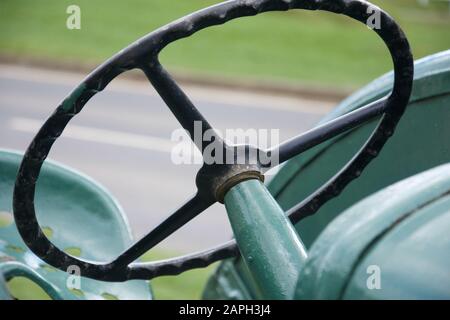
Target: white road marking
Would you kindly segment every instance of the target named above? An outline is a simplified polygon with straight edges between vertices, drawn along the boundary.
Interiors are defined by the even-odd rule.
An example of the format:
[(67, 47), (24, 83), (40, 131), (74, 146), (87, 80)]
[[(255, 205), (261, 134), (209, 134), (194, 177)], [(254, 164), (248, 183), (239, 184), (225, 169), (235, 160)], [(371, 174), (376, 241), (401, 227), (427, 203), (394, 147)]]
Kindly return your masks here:
[[(185, 155), (191, 158), (194, 157), (200, 162), (202, 155), (192, 142), (186, 142), (189, 140), (184, 140), (180, 142), (144, 135), (111, 130), (100, 129), (76, 125), (68, 125), (64, 131), (62, 136), (66, 138), (96, 143), (108, 144), (123, 147), (154, 151), (166, 153), (172, 153), (176, 144), (182, 143), (185, 144), (182, 148)], [(35, 119), (19, 117), (14, 117), (9, 120), (9, 125), (10, 129), (17, 131), (36, 134), (42, 126), (43, 122)], [(266, 175), (274, 175), (278, 170), (269, 170)]]
[[(167, 153), (171, 153), (172, 149), (176, 143), (168, 139), (164, 139), (150, 136), (103, 129), (92, 128), (84, 126), (74, 125), (69, 125), (63, 133), (63, 137), (90, 142), (100, 143), (132, 148), (162, 152)], [(43, 123), (44, 122), (28, 118), (20, 118), (16, 117), (11, 119), (9, 123), (10, 128), (17, 131), (31, 133), (35, 133), (39, 130)]]
[[(207, 88), (191, 85), (183, 85), (182, 87), (191, 98), (200, 102), (229, 105), (244, 108), (270, 110), (281, 112), (288, 112), (324, 115), (330, 111), (336, 105), (334, 103), (289, 97), (271, 95), (259, 93), (234, 91), (229, 89), (219, 89)], [(84, 76), (79, 73), (44, 69), (40, 68), (0, 64), (0, 77), (7, 79), (11, 79), (29, 81), (34, 81), (39, 83), (62, 84), (74, 87), (82, 81)], [(121, 78), (117, 78), (105, 90), (109, 90), (122, 93), (143, 95), (158, 96), (157, 92), (153, 88), (150, 84), (140, 81)]]

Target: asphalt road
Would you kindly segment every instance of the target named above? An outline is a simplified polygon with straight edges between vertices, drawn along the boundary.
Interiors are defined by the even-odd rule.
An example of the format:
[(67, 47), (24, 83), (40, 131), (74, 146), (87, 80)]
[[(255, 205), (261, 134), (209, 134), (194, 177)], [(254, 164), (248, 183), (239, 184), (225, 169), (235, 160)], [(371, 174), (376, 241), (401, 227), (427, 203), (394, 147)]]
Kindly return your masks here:
[[(78, 116), (71, 122), (63, 135), (53, 147), (50, 157), (87, 174), (105, 186), (118, 200), (124, 208), (136, 237), (143, 235), (186, 200), (195, 192), (194, 178), (199, 165), (175, 165), (171, 160), (170, 150), (174, 144), (171, 140), (171, 133), (180, 127), (162, 101), (149, 84), (119, 78), (104, 91), (93, 98)], [(213, 126), (222, 131), (226, 129), (279, 129), (281, 141), (302, 132), (311, 127), (333, 106), (329, 103), (246, 93), (183, 86), (199, 109)], [(84, 75), (13, 66), (0, 65), (0, 147), (22, 151), (26, 148), (39, 127), (62, 100), (82, 79)], [(216, 204), (162, 243), (161, 247), (183, 252), (205, 248), (231, 238), (231, 231), (223, 205)]]

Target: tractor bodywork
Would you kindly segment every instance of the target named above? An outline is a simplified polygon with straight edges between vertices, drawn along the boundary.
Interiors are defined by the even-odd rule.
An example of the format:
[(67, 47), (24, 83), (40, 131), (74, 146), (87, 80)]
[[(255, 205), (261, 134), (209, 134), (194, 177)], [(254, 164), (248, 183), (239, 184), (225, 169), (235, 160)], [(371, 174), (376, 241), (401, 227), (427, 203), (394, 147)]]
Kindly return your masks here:
[[(450, 298), (450, 265), (449, 224), (450, 208), (448, 201), (450, 167), (444, 165), (450, 161), (450, 50), (423, 59), (415, 63), (415, 81), (409, 105), (394, 135), (367, 169), (339, 195), (320, 208), (316, 214), (301, 221), (295, 226), (306, 248), (310, 249), (305, 265), (300, 267), (295, 298), (326, 298), (330, 299), (349, 298)], [(283, 210), (287, 210), (309, 195), (335, 174), (349, 159), (367, 138), (374, 126), (374, 121), (319, 145), (311, 150), (289, 161), (271, 181), (268, 188)], [(210, 299), (252, 299), (265, 297), (260, 284), (256, 281), (241, 258), (223, 261), (205, 288), (204, 297)], [(321, 122), (325, 122), (377, 99), (386, 94), (392, 86), (393, 74), (387, 74), (356, 93), (344, 101)], [(371, 290), (366, 287), (366, 282), (370, 275), (367, 271), (368, 264), (381, 267), (382, 290)], [(428, 237), (416, 238), (416, 233), (427, 233)], [(274, 252), (260, 252), (270, 259)], [(405, 180), (394, 188), (390, 185)], [(427, 173), (420, 173), (441, 166)], [(280, 267), (280, 273), (287, 272)]]
[[(416, 62), (414, 88), (408, 108), (393, 137), (366, 170), (338, 196), (320, 208), (316, 214), (300, 221), (291, 235), (282, 234), (291, 227), (280, 215), (328, 180), (355, 152), (373, 128), (375, 120), (323, 143), (286, 163), (268, 185), (269, 195), (258, 180), (245, 181), (232, 188), (224, 198), (239, 246), (266, 248), (255, 252), (255, 265), (249, 265), (240, 257), (223, 261), (211, 277), (202, 296), (208, 299), (253, 299), (264, 298), (333, 299), (450, 298), (450, 232), (450, 125), (450, 50)], [(60, 248), (89, 260), (102, 261), (110, 259), (133, 242), (125, 215), (112, 196), (92, 180), (61, 165), (46, 161), (35, 198), (39, 220), (47, 234)], [(119, 299), (150, 299), (152, 294), (147, 282), (138, 280), (120, 283), (83, 279), (83, 290), (70, 290), (67, 286), (67, 274), (48, 265), (31, 253), (21, 239), (12, 220), (12, 194), (21, 154), (2, 150), (0, 158), (0, 210), (3, 216), (0, 231), (0, 273), (6, 280), (19, 276), (27, 277), (38, 284), (54, 299), (75, 299), (115, 297)], [(392, 85), (392, 73), (375, 81), (344, 101), (321, 122), (325, 122), (384, 96)], [(371, 275), (379, 272), (381, 281), (371, 283), (377, 288), (370, 288)], [(9, 297), (3, 282), (0, 278), (0, 298)], [(267, 231), (259, 235), (249, 227)], [(286, 260), (278, 260), (279, 255), (286, 256)]]

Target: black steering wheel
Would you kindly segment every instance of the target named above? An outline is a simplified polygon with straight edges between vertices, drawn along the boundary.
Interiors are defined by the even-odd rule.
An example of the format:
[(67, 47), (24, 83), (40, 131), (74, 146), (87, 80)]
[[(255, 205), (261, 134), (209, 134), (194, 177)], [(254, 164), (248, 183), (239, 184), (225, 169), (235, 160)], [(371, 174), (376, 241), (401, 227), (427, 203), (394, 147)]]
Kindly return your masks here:
[[(145, 263), (132, 263), (139, 257), (217, 201), (222, 202), (225, 194), (231, 187), (244, 180), (253, 179), (262, 179), (265, 171), (332, 137), (358, 126), (376, 117), (381, 116), (378, 124), (366, 142), (347, 164), (331, 179), (312, 194), (286, 213), (294, 224), (303, 218), (316, 212), (323, 204), (340, 193), (350, 181), (358, 177), (370, 161), (375, 158), (394, 131), (407, 105), (412, 90), (413, 72), (413, 59), (407, 39), (401, 29), (389, 15), (379, 8), (365, 1), (349, 0), (234, 0), (224, 2), (194, 13), (158, 29), (138, 40), (111, 58), (96, 69), (62, 102), (44, 124), (32, 141), (23, 158), (15, 184), (13, 204), (15, 221), (21, 236), (28, 247), (38, 256), (49, 264), (64, 271), (71, 265), (78, 265), (83, 276), (105, 281), (124, 281), (132, 279), (148, 279), (163, 275), (174, 275), (193, 268), (204, 267), (218, 260), (239, 255), (239, 250), (234, 240), (202, 252), (167, 260)], [(164, 221), (149, 233), (126, 250), (112, 262), (102, 263), (91, 262), (75, 258), (59, 249), (47, 239), (37, 221), (34, 204), (35, 186), (42, 166), (53, 144), (73, 117), (80, 112), (90, 98), (105, 88), (111, 80), (123, 72), (137, 68), (142, 70), (184, 129), (194, 138), (194, 121), (201, 121), (203, 131), (212, 128), (158, 61), (159, 52), (170, 43), (208, 27), (221, 24), (236, 18), (272, 11), (285, 11), (291, 9), (322, 10), (345, 15), (366, 24), (375, 9), (380, 15), (381, 28), (374, 30), (386, 44), (392, 57), (395, 74), (393, 90), (388, 96), (302, 134), (268, 150), (257, 150), (267, 155), (277, 153), (280, 160), (276, 163), (262, 163), (259, 159), (243, 164), (204, 164), (196, 176), (197, 193)], [(255, 154), (253, 147), (246, 146), (243, 151), (246, 155)], [(203, 153), (206, 146), (196, 144)], [(224, 144), (224, 149), (238, 149)], [(223, 142), (217, 134), (213, 140)]]

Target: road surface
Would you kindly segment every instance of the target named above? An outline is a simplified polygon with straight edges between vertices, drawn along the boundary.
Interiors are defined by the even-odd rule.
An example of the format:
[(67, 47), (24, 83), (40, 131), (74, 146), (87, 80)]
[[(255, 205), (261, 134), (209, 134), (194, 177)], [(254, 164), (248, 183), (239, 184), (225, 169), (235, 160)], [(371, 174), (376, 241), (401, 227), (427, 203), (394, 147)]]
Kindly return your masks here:
[[(171, 160), (170, 150), (174, 144), (171, 140), (171, 133), (180, 126), (150, 84), (125, 79), (121, 77), (92, 99), (78, 116), (72, 120), (64, 134), (53, 147), (49, 157), (85, 173), (101, 183), (118, 199), (127, 214), (135, 236), (140, 237), (173, 211), (195, 192), (194, 178), (199, 165), (175, 165)], [(182, 86), (211, 124), (223, 132), (227, 129), (279, 129), (281, 141), (311, 128), (333, 105), (328, 103), (229, 91)], [(7, 65), (0, 65), (0, 148), (5, 148), (24, 151), (39, 127), (64, 98), (82, 79), (84, 75)], [(216, 204), (161, 244), (162, 248), (183, 252), (202, 249), (229, 239), (232, 234), (223, 205)]]

